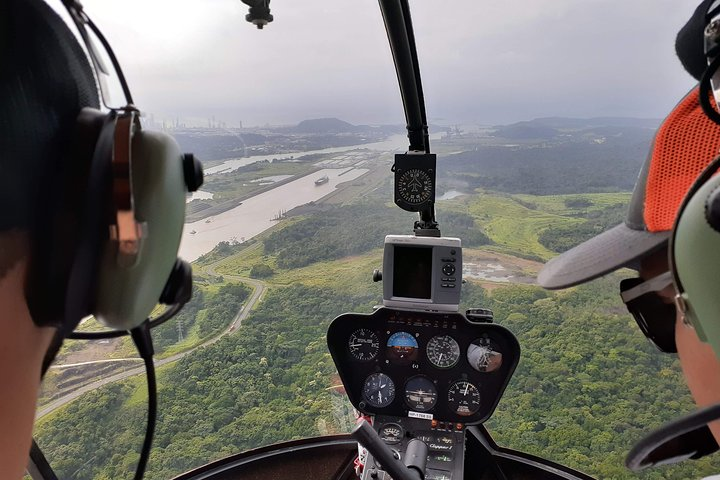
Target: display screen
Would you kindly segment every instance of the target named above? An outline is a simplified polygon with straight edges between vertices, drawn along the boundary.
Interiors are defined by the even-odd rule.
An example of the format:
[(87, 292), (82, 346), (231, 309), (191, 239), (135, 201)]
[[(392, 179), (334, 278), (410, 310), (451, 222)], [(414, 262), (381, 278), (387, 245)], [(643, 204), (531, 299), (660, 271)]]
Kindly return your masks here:
[(393, 296), (398, 297), (426, 299), (431, 299), (432, 261), (433, 250), (432, 247), (409, 247), (396, 245), (394, 248), (393, 291)]

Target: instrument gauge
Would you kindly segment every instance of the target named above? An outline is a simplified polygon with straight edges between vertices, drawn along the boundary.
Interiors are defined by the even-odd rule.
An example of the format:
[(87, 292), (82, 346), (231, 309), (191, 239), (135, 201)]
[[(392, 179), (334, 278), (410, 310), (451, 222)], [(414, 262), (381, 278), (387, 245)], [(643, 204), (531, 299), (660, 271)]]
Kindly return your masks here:
[(470, 345), (467, 352), (467, 357), (470, 364), (475, 370), (484, 373), (494, 372), (502, 366), (503, 359), (503, 355), (499, 346), (494, 340), (486, 336), (484, 336), (473, 341)]
[(448, 405), (451, 411), (461, 416), (468, 416), (472, 415), (478, 411), (481, 405), (480, 400), (480, 393), (477, 387), (471, 383), (466, 381), (457, 381), (452, 385), (448, 391)]
[(377, 334), (371, 330), (362, 328), (357, 330), (350, 335), (348, 343), (349, 352), (354, 359), (362, 361), (368, 361), (374, 359), (377, 355), (379, 351), (380, 342)]
[(405, 387), (405, 402), (412, 410), (420, 412), (428, 411), (434, 407), (437, 401), (437, 390), (434, 384), (429, 378), (422, 376), (417, 376), (408, 380)]
[(384, 425), (383, 425), (379, 432), (380, 438), (387, 444), (397, 444), (401, 442), (403, 435), (403, 430), (401, 426), (394, 423), (389, 423)]
[(396, 190), (397, 194), (401, 199), (410, 204), (415, 205), (421, 204), (430, 200), (434, 190), (433, 179), (431, 175), (424, 170), (415, 168), (407, 170), (400, 174), (396, 181)]
[(442, 369), (447, 369), (456, 365), (460, 357), (460, 349), (459, 345), (455, 339), (448, 335), (438, 335), (430, 339), (426, 348), (428, 359), (433, 366)]
[(394, 363), (400, 365), (407, 365), (418, 358), (418, 343), (414, 336), (410, 333), (401, 331), (395, 333), (390, 336), (387, 342), (387, 357)]
[(381, 373), (372, 373), (365, 381), (362, 392), (365, 401), (370, 405), (377, 408), (382, 408), (391, 404), (395, 396), (395, 386), (391, 378), (385, 374)]

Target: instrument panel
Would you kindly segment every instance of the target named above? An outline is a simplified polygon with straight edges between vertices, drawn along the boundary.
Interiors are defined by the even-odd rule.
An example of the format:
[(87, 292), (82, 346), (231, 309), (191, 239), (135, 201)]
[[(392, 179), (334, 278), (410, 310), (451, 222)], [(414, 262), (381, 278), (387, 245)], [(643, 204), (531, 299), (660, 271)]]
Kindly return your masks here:
[(460, 313), (442, 313), (398, 310), (383, 307), (370, 314), (342, 314), (334, 320), (327, 331), (328, 346), (351, 403), (362, 413), (410, 417), (466, 424), (475, 424), (485, 421), (493, 412), (518, 363), (520, 352), (519, 344), (513, 334), (504, 327), (490, 323), (473, 323)]

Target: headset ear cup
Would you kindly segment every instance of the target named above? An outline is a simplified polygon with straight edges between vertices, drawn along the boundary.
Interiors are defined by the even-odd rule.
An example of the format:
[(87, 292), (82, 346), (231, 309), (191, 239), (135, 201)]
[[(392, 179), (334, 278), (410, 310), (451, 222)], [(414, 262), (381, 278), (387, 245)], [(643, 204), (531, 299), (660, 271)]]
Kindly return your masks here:
[(161, 295), (159, 299), (160, 303), (171, 305), (185, 304), (191, 299), (192, 293), (192, 266), (187, 262), (178, 258), (175, 264)]
[(193, 192), (197, 191), (204, 181), (204, 177), (202, 163), (191, 153), (186, 153), (183, 157), (183, 164), (185, 180), (189, 192)]
[(710, 226), (716, 231), (720, 232), (720, 188), (716, 188), (709, 196), (706, 202), (705, 211), (706, 218)]
[(135, 133), (132, 142), (132, 178), (135, 218), (143, 227), (143, 236), (137, 258), (133, 265), (121, 265), (118, 261), (116, 242), (108, 241), (105, 247), (100, 269), (98, 295), (95, 315), (100, 322), (114, 329), (129, 330), (143, 322), (157, 305), (175, 265), (185, 218), (185, 204), (187, 190), (184, 173), (183, 156), (178, 145), (172, 137), (163, 133), (142, 130)]
[(700, 339), (711, 344), (716, 354), (720, 357), (720, 293), (718, 289), (718, 276), (720, 272), (720, 231), (717, 226), (718, 199), (720, 195), (720, 176), (716, 175), (708, 180), (689, 197), (679, 215), (672, 242), (671, 254), (678, 292), (683, 304), (685, 318), (693, 325)]
[[(30, 262), (25, 294), (32, 319), (39, 326), (63, 327), (78, 322), (79, 318), (66, 318), (65, 306), (67, 301), (69, 280), (79, 253), (79, 245), (84, 242), (94, 248), (98, 241), (90, 238), (89, 231), (81, 231), (88, 220), (80, 212), (87, 211), (86, 204), (91, 172), (95, 174), (95, 182), (104, 177), (102, 161), (103, 147), (97, 143), (103, 129), (108, 128), (108, 137), (113, 128), (112, 119), (106, 113), (90, 108), (83, 108), (77, 118), (72, 146), (67, 162), (58, 169), (57, 174), (46, 173), (47, 183), (39, 185), (45, 192), (51, 192), (50, 201), (42, 206), (44, 214), (38, 215), (33, 229)], [(94, 278), (89, 284), (73, 290), (88, 298), (93, 297)], [(98, 164), (92, 165), (96, 159)]]

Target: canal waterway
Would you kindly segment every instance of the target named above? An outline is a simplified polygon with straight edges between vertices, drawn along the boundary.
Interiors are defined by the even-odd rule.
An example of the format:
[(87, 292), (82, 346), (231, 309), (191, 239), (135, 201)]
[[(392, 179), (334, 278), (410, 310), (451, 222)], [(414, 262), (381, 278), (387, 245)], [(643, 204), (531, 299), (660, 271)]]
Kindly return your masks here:
[[(296, 207), (319, 199), (333, 192), (340, 183), (352, 181), (368, 171), (367, 169), (349, 167), (340, 169), (323, 169), (247, 199), (240, 205), (213, 217), (185, 224), (180, 249), (180, 255), (184, 260), (193, 261), (202, 255), (209, 252), (221, 241), (246, 241), (273, 226), (277, 221), (277, 217)], [(326, 175), (328, 182), (317, 186), (314, 181)]]

